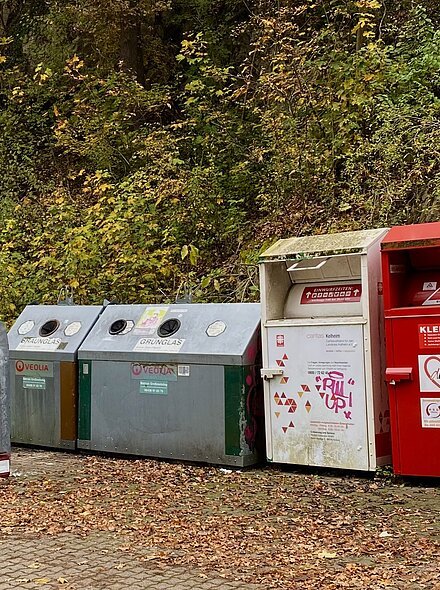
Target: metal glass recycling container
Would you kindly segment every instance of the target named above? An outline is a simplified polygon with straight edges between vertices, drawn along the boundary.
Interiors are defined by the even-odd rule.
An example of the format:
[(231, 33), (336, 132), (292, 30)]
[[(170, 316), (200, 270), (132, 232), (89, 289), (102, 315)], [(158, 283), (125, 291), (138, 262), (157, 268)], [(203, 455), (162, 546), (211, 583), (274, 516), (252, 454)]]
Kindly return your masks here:
[(260, 339), (260, 304), (175, 304), (171, 305), (109, 305), (79, 350), (80, 394), (78, 447), (84, 449), (239, 466), (254, 464), (258, 460), (257, 445), (259, 427), (264, 438), (262, 391), (258, 390)]
[(382, 242), (382, 250), (387, 369), (386, 376), (390, 400), (393, 465), (396, 474), (440, 477), (440, 455), (438, 451), (440, 446), (440, 222), (429, 223), (392, 228)]
[(10, 470), (10, 456), (11, 452), (10, 429), (10, 391), (9, 368), (9, 349), (6, 329), (3, 323), (0, 322), (0, 477), (8, 477)]
[(10, 350), (11, 384), (11, 433), (12, 442), (58, 448), (75, 449), (77, 434), (77, 408), (78, 382), (77, 353), (79, 346), (97, 319), (103, 308), (99, 306), (50, 305), (30, 305), (25, 308), (8, 334)]
[(260, 268), (262, 309), (263, 367), (267, 454), (268, 460), (275, 462), (361, 470), (374, 470), (377, 464), (390, 462), (389, 411), (385, 384), (382, 374), (384, 360), (381, 306), (381, 292), (380, 241), (387, 229), (375, 229), (280, 240), (262, 254)]

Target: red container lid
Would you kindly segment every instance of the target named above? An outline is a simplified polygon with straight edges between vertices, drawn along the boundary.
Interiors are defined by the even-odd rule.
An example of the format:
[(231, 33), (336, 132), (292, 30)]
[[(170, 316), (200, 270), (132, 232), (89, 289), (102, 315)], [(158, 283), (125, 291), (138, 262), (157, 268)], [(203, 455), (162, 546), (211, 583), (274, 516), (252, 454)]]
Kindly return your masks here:
[(383, 239), (381, 245), (382, 250), (393, 250), (430, 247), (440, 246), (440, 222), (429, 223), (401, 226), (396, 226), (390, 229), (386, 236)]

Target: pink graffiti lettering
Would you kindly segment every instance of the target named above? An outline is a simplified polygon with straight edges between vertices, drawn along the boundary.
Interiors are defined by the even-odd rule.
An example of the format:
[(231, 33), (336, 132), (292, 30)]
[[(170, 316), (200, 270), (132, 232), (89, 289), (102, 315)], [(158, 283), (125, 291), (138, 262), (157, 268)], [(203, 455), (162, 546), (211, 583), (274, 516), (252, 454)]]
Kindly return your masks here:
[(350, 421), (352, 412), (345, 408), (352, 408), (353, 402), (353, 394), (351, 390), (346, 393), (346, 385), (350, 387), (355, 384), (355, 381), (351, 378), (346, 382), (344, 373), (337, 371), (329, 371), (326, 377), (322, 378), (319, 376), (315, 378), (315, 382), (321, 382), (321, 394), (322, 394), (327, 408), (337, 414), (342, 410), (346, 419)]

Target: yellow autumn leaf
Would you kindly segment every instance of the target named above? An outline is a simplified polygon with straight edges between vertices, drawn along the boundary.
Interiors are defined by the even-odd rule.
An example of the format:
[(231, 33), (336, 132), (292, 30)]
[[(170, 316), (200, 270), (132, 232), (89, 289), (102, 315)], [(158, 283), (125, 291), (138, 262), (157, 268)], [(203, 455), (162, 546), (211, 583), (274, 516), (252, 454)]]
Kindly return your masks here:
[(337, 554), (333, 552), (322, 551), (318, 553), (318, 557), (328, 559), (333, 559), (337, 557)]

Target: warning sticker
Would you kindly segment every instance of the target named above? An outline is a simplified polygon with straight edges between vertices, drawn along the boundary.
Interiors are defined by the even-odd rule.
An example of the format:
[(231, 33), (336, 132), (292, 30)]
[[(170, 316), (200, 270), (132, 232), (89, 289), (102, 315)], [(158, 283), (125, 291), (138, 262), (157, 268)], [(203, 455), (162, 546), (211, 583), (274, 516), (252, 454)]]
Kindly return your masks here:
[(419, 386), (421, 392), (440, 392), (440, 355), (418, 355), (419, 373)]
[(423, 285), (423, 291), (433, 291), (437, 289), (437, 282), (424, 282)]
[(186, 339), (168, 338), (141, 338), (137, 343), (133, 349), (133, 351), (138, 352), (165, 352), (163, 353), (179, 352), (183, 345)]
[(25, 350), (32, 351), (36, 350), (43, 351), (54, 351), (62, 347), (62, 342), (60, 338), (40, 337), (24, 337), (18, 345), (17, 348), (19, 350)]
[(421, 414), (422, 428), (440, 428), (440, 398), (421, 398)]
[(432, 293), (422, 304), (423, 306), (440, 305), (440, 289), (438, 289)]
[(419, 348), (422, 349), (433, 348), (440, 349), (440, 324), (420, 325), (419, 323), (418, 327), (419, 337)]
[(300, 304), (306, 304), (339, 303), (354, 303), (360, 301), (362, 291), (361, 284), (351, 284), (349, 285), (310, 286), (305, 287), (302, 294)]

